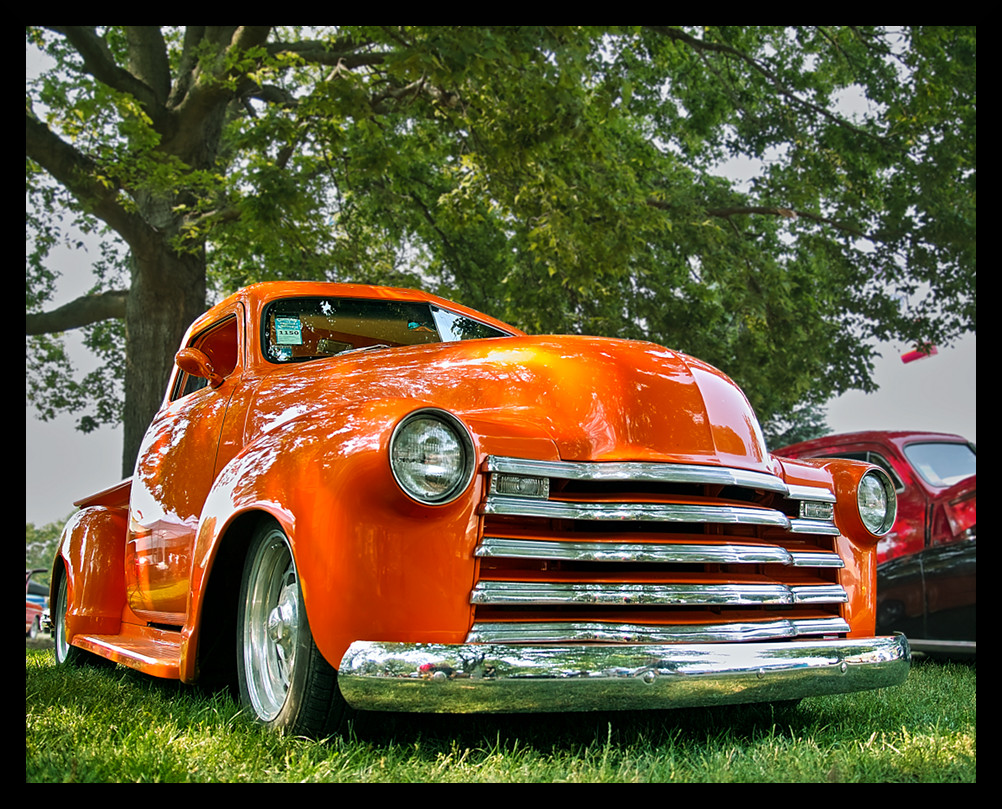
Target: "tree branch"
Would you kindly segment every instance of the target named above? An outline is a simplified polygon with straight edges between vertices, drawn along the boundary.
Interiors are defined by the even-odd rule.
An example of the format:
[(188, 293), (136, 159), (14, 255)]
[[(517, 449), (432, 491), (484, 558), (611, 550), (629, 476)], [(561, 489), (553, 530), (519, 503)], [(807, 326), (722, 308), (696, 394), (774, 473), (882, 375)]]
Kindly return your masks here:
[(684, 44), (699, 52), (711, 52), (730, 56), (744, 62), (766, 79), (779, 94), (794, 104), (843, 128), (868, 138), (884, 143), (884, 139), (878, 135), (860, 128), (820, 106), (802, 97), (789, 87), (771, 70), (759, 61), (746, 53), (726, 44), (699, 39), (679, 29), (667, 26), (648, 26), (652, 31)]
[(125, 210), (118, 200), (119, 187), (117, 183), (99, 179), (96, 164), (56, 135), (49, 128), (26, 111), (26, 156), (40, 165), (71, 192), (84, 207), (111, 227), (131, 245), (135, 245), (148, 229), (142, 218)]
[(230, 39), (230, 44), (227, 49), (227, 53), (232, 53), (249, 49), (249, 48), (265, 44), (273, 26), (237, 26)]
[(132, 95), (140, 104), (150, 117), (158, 131), (165, 122), (162, 101), (150, 86), (116, 63), (106, 43), (95, 31), (92, 27), (80, 26), (51, 27), (56, 32), (62, 34), (83, 59), (83, 69), (97, 80), (115, 90)]
[(217, 27), (209, 26), (204, 29), (203, 37), (220, 45), (217, 58), (210, 63), (194, 61), (190, 75), (179, 80), (187, 88), (183, 94), (179, 94), (177, 85), (171, 93), (173, 124), (170, 134), (163, 142), (164, 149), (196, 167), (203, 167), (214, 158), (214, 154), (201, 154), (206, 126), (220, 127), (225, 107), (236, 95), (226, 79), (239, 78), (240, 74), (235, 57), (239, 52), (265, 44), (272, 26), (257, 26)]
[(198, 62), (198, 46), (205, 34), (205, 26), (186, 26), (184, 35), (181, 55), (177, 73), (177, 78), (172, 87), (166, 105), (173, 110), (185, 96), (190, 88)]
[(98, 294), (83, 296), (52, 311), (32, 314), (26, 312), (26, 335), (36, 335), (60, 332), (83, 327), (103, 320), (124, 318), (128, 292), (116, 290)]
[(268, 53), (273, 56), (292, 54), (311, 64), (335, 66), (344, 69), (351, 69), (385, 63), (387, 54), (380, 51), (364, 51), (373, 43), (367, 40), (357, 40), (347, 37), (331, 42), (320, 40), (304, 40), (293, 42), (274, 42), (267, 45)]
[[(881, 241), (879, 237), (864, 232), (853, 226), (812, 212), (777, 206), (748, 206), (733, 206), (705, 209), (705, 213), (709, 216), (728, 219), (735, 216), (744, 215), (753, 215), (776, 216), (791, 219), (804, 218), (821, 224), (825, 224), (857, 237), (877, 241)], [(676, 207), (662, 201), (653, 199), (646, 202), (649, 206), (661, 210), (671, 210)]]
[(413, 100), (419, 96), (425, 96), (443, 107), (450, 108), (456, 107), (459, 102), (459, 96), (429, 83), (423, 77), (404, 86), (394, 86), (374, 95), (370, 101), (373, 110), (378, 113), (388, 111), (387, 101)]
[(736, 207), (714, 208), (707, 209), (707, 214), (711, 216), (728, 218), (732, 216), (745, 214), (779, 216), (791, 219), (802, 218), (828, 225), (842, 231), (858, 237), (877, 241), (877, 238), (845, 223), (807, 211), (773, 206), (734, 206)]
[(125, 30), (129, 53), (129, 66), (131, 73), (139, 79), (154, 92), (158, 109), (164, 107), (171, 89), (171, 75), (166, 43), (158, 26), (125, 26)]
[(238, 207), (231, 206), (221, 208), (206, 212), (196, 216), (191, 216), (185, 217), (183, 230), (196, 230), (211, 224), (216, 225), (236, 221), (241, 218), (241, 213)]

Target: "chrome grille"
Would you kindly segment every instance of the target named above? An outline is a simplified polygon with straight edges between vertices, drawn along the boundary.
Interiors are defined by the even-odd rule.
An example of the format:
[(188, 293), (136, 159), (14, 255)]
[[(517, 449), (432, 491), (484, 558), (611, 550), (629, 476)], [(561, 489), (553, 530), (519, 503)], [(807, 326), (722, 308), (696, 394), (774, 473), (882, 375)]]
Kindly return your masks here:
[(470, 642), (583, 642), (682, 642), (695, 639), (733, 641), (840, 634), (849, 631), (839, 608), (848, 598), (837, 577), (843, 563), (833, 548), (838, 532), (831, 518), (834, 495), (827, 488), (791, 487), (775, 475), (745, 470), (687, 464), (551, 462), (491, 456), (484, 466), (490, 477), (481, 509), (483, 532), (476, 553), (480, 569), (470, 599), (476, 610)]

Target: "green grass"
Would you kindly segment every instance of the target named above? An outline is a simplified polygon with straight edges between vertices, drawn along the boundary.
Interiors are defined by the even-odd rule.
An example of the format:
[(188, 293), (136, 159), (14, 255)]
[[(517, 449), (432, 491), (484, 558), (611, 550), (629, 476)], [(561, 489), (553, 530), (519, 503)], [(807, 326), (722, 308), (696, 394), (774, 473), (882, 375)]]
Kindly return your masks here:
[(806, 699), (794, 708), (765, 706), (658, 712), (492, 716), (417, 716), (367, 713), (356, 720), (346, 737), (322, 742), (274, 736), (249, 723), (231, 698), (149, 678), (124, 668), (56, 670), (51, 651), (26, 651), (26, 782), (863, 782), (976, 782), (976, 665), (917, 661), (906, 683), (898, 688), (845, 696)]

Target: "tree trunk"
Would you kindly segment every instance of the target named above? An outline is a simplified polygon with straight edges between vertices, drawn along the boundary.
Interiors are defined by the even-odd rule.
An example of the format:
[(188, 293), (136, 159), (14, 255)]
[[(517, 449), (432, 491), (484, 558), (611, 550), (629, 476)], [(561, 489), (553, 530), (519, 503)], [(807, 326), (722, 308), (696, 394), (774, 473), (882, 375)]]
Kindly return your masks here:
[(185, 331), (194, 319), (205, 311), (206, 283), (206, 263), (204, 249), (181, 253), (173, 251), (164, 237), (155, 235), (134, 251), (131, 284), (125, 315), (126, 336), (125, 395), (123, 422), (124, 431), (122, 465), (123, 478), (132, 475), (139, 448), (146, 430), (163, 401), (175, 354), (179, 350)]

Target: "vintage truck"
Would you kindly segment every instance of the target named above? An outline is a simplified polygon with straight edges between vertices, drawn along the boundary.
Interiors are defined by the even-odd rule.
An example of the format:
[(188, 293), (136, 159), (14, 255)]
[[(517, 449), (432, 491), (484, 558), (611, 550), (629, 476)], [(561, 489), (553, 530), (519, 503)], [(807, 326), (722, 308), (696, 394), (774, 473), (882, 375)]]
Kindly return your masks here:
[(481, 313), (421, 292), (364, 286), (283, 282), (254, 285), (220, 302), (192, 325), (181, 346), (162, 406), (146, 433), (132, 478), (84, 499), (65, 529), (51, 575), (57, 660), (67, 665), (98, 657), (183, 682), (235, 683), (252, 717), (277, 730), (318, 736), (337, 730), (351, 710), (506, 712), (678, 707), (781, 700), (894, 685), (906, 678), (911, 654), (903, 636), (874, 636), (876, 545), (895, 520), (894, 484), (879, 466), (839, 459), (800, 462), (769, 455), (753, 410), (736, 384), (706, 363), (651, 343), (578, 336), (531, 336)]

